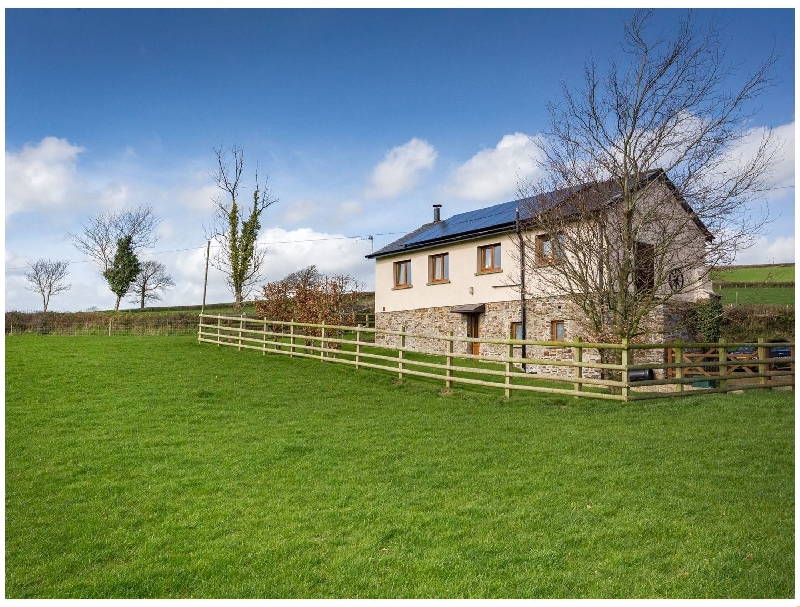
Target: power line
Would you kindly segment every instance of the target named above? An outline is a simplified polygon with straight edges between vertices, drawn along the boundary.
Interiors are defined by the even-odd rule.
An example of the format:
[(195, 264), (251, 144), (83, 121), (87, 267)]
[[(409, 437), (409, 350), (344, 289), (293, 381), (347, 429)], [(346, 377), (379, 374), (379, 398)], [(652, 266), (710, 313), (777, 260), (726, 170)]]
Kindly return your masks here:
[[(347, 236), (285, 241), (258, 241), (258, 244), (268, 246), (278, 244), (290, 244), (339, 240), (371, 240), (375, 236), (393, 235), (404, 234), (404, 232), (390, 232), (386, 233), (377, 233), (370, 235)], [(201, 246), (159, 251), (146, 251), (141, 253), (141, 255), (154, 255), (205, 249), (206, 245)], [(29, 268), (29, 266), (5, 268), (6, 271), (20, 270)], [(93, 260), (83, 260), (75, 261), (69, 260), (70, 264), (89, 263)], [(212, 248), (218, 248), (223, 245), (212, 245)]]

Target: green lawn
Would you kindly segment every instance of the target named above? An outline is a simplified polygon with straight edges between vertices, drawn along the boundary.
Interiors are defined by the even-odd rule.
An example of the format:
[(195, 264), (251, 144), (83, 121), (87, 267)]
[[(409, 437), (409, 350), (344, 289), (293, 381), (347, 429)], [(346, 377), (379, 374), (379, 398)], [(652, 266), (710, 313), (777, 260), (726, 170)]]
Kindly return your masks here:
[(722, 297), (722, 301), (723, 305), (734, 304), (751, 304), (774, 305), (794, 305), (795, 297), (795, 289), (792, 287), (787, 288), (783, 287), (762, 287), (755, 283), (751, 287), (745, 288), (738, 287), (722, 288), (718, 285), (715, 285), (715, 292)]
[(752, 267), (733, 267), (722, 270), (716, 270), (712, 271), (711, 276), (714, 281), (753, 282), (794, 282), (794, 265), (787, 265), (779, 266)]
[(718, 395), (628, 404), (522, 394), (505, 401), (500, 390), (456, 386), (451, 395), (440, 395), (441, 381), (412, 378), (398, 385), (390, 373), (199, 344), (191, 337), (58, 337), (16, 336), (6, 339), (6, 597), (272, 597), (556, 597), (791, 598), (794, 594), (794, 392), (773, 392)]

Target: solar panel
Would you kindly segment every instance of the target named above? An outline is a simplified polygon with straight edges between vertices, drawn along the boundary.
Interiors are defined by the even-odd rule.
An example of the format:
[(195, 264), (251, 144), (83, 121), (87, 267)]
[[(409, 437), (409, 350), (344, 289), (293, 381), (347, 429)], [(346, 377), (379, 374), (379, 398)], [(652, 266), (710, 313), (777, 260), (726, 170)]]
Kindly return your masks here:
[[(505, 227), (512, 227), (515, 221), (517, 208), (519, 208), (521, 219), (530, 219), (536, 212), (533, 199), (520, 199), (484, 208), (458, 214), (444, 220), (426, 224), (366, 257), (376, 257), (406, 250), (424, 247), (425, 243), (438, 241), (462, 235), (468, 237), (473, 234), (494, 229), (501, 231)], [(594, 187), (595, 182), (569, 187), (544, 194), (537, 199), (549, 207), (567, 199), (573, 194), (586, 187)], [(645, 180), (649, 180), (658, 175), (660, 171), (645, 174)], [(570, 208), (569, 205), (558, 208), (562, 212), (570, 214)], [(602, 204), (606, 199), (596, 201)], [(613, 192), (609, 194), (613, 197)]]

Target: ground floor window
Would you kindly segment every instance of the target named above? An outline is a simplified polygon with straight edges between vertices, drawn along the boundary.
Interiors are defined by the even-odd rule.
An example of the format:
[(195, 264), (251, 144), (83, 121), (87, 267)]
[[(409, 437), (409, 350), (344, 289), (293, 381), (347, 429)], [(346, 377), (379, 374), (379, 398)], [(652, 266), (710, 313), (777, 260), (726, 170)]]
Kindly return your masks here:
[(552, 320), (551, 323), (551, 341), (565, 341), (565, 325), (563, 320)]
[(522, 322), (512, 322), (510, 328), (510, 338), (514, 340), (523, 340)]

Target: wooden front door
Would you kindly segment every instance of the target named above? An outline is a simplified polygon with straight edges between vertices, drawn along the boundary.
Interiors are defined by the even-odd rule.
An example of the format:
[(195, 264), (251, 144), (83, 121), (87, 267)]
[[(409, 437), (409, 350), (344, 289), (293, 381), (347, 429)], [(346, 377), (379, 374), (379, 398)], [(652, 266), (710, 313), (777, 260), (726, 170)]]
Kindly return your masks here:
[[(467, 314), (467, 337), (474, 338), (479, 338), (479, 314)], [(480, 344), (477, 342), (468, 344), (467, 352), (478, 356)]]

